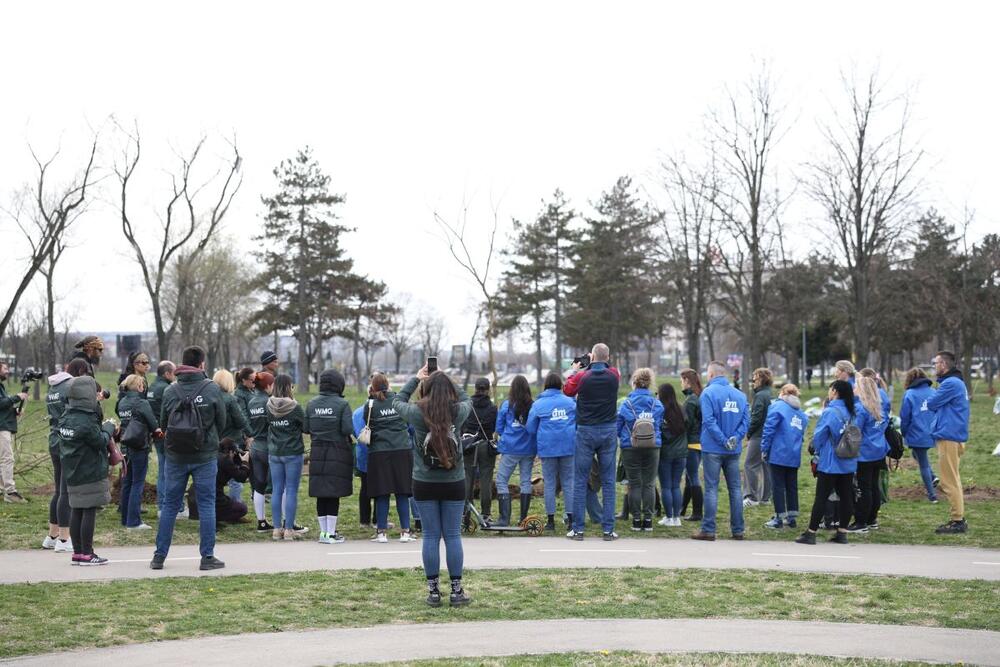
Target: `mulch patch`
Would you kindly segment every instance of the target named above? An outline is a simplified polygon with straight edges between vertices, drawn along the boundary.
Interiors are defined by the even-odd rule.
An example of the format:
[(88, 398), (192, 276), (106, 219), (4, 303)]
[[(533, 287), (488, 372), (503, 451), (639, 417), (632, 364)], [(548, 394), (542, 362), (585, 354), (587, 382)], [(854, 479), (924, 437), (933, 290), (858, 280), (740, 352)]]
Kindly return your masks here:
[[(971, 485), (964, 487), (964, 496), (966, 501), (988, 501), (1000, 499), (1000, 488), (996, 487)], [(908, 486), (906, 487), (890, 487), (890, 499), (921, 501), (926, 499), (926, 494), (923, 486)], [(944, 495), (939, 489), (939, 494)]]

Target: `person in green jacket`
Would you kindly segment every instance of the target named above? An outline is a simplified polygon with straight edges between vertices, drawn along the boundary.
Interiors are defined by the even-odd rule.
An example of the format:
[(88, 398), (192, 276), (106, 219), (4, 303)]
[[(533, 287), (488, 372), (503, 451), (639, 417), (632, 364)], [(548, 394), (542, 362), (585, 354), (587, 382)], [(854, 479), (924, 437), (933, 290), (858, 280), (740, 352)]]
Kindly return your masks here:
[(250, 400), (254, 397), (256, 386), (255, 382), (256, 378), (256, 371), (252, 368), (248, 367), (244, 367), (237, 372), (235, 379), (235, 385), (234, 394), (245, 417), (249, 422), (249, 415), (248, 408)]
[[(700, 400), (702, 389), (701, 378), (696, 370), (688, 368), (681, 371), (682, 392), (686, 397), (684, 404), (685, 421), (687, 425), (688, 449), (685, 470), (685, 483), (680, 514), (684, 521), (698, 522), (702, 521), (704, 495), (699, 476), (699, 469), (701, 462), (700, 434), (702, 423)], [(685, 516), (689, 502), (693, 505), (691, 516)]]
[(68, 493), (62, 473), (61, 461), (59, 453), (59, 438), (58, 423), (66, 409), (66, 397), (71, 379), (86, 374), (86, 364), (81, 360), (76, 360), (70, 363), (78, 370), (74, 376), (69, 367), (48, 377), (49, 388), (46, 394), (46, 406), (49, 419), (49, 452), (53, 467), (54, 490), (49, 509), (49, 523), (48, 532), (42, 543), (42, 549), (52, 549), (57, 553), (68, 553), (73, 551), (69, 533), (70, 510)]
[(2, 490), (4, 502), (19, 503), (27, 502), (16, 489), (14, 475), (13, 435), (18, 431), (18, 406), (28, 399), (27, 393), (21, 392), (8, 396), (4, 382), (8, 379), (9, 369), (7, 364), (0, 362), (0, 486)]
[(271, 492), (270, 473), (268, 458), (268, 441), (267, 437), (269, 421), (267, 410), (267, 403), (273, 387), (274, 377), (269, 372), (261, 371), (255, 374), (255, 393), (248, 403), (248, 411), (251, 437), (250, 452), (251, 477), (250, 482), (253, 493), (253, 506), (257, 521), (257, 532), (269, 532), (274, 528), (267, 520), (265, 508), (266, 494)]
[(303, 434), (309, 432), (304, 410), (294, 398), (292, 377), (280, 373), (275, 379), (272, 394), (267, 403), (268, 425), (268, 457), (273, 491), (271, 501), (273, 530), (272, 540), (299, 540), (308, 529), (295, 523), (299, 487), (301, 480), (305, 451)]
[[(235, 380), (231, 372), (225, 369), (219, 369), (213, 376), (213, 380), (222, 391), (222, 397), (226, 407), (227, 421), (226, 429), (221, 433), (220, 448), (226, 450), (225, 441), (229, 441), (241, 452), (245, 452), (251, 435), (247, 414), (241, 405), (240, 400), (234, 393), (236, 386)], [(242, 504), (242, 495), (243, 485), (234, 479), (230, 479), (227, 490), (231, 500)]]
[(311, 434), (309, 470), (309, 496), (316, 498), (316, 510), (320, 529), (319, 542), (323, 544), (340, 544), (345, 540), (337, 531), (340, 499), (353, 493), (354, 454), (351, 439), (353, 428), (351, 408), (343, 396), (346, 380), (338, 370), (328, 369), (320, 373), (319, 384), (320, 394), (310, 401), (305, 409), (306, 421), (305, 430)]
[[(423, 536), (422, 557), (428, 588), (427, 604), (434, 607), (442, 605), (439, 584), (440, 556), (440, 540), (445, 542), (447, 567), (451, 581), (450, 604), (456, 607), (472, 602), (463, 589), (462, 578), (464, 556), (461, 539), (461, 525), (465, 501), (465, 473), (458, 433), (471, 412), (471, 403), (465, 392), (455, 386), (447, 375), (440, 370), (428, 375), (426, 364), (393, 398), (392, 406), (408, 425), (413, 426), (417, 448), (413, 458), (413, 491), (422, 521)], [(409, 399), (420, 384), (422, 398), (414, 404), (409, 403)]]
[(674, 386), (665, 382), (658, 387), (658, 397), (664, 408), (664, 415), (660, 427), (662, 443), (658, 469), (664, 512), (664, 516), (658, 523), (663, 526), (678, 527), (682, 525), (680, 517), (682, 497), (680, 486), (686, 465), (688, 453), (688, 431), (684, 413), (678, 402)]
[(371, 541), (381, 543), (388, 542), (387, 533), (390, 494), (395, 494), (401, 530), (400, 542), (410, 542), (416, 539), (411, 533), (409, 506), (412, 488), (413, 452), (406, 423), (393, 406), (394, 393), (390, 391), (388, 379), (383, 373), (375, 373), (372, 377), (369, 389), (369, 399), (365, 406), (363, 416), (371, 431), (371, 439), (368, 445), (368, 493), (375, 498), (376, 533)]
[(66, 480), (71, 510), (70, 531), (73, 544), (72, 564), (84, 566), (105, 565), (108, 561), (93, 552), (93, 537), (97, 510), (111, 501), (108, 473), (108, 446), (117, 429), (112, 421), (100, 423), (97, 398), (98, 386), (93, 377), (87, 375), (71, 379), (67, 394), (67, 408), (59, 421), (59, 448), (63, 474)]
[(119, 507), (122, 525), (130, 530), (150, 530), (151, 526), (141, 521), (140, 510), (149, 458), (150, 440), (155, 435), (159, 435), (159, 425), (148, 402), (145, 376), (138, 374), (133, 374), (126, 377), (119, 387), (119, 396), (116, 407), (121, 433), (125, 434), (130, 423), (134, 420), (139, 420), (145, 428), (146, 438), (140, 443), (130, 443), (137, 446), (128, 446), (123, 448), (127, 463), (126, 473), (121, 482)]
[(762, 457), (760, 447), (764, 425), (772, 398), (773, 372), (768, 368), (756, 368), (751, 377), (754, 394), (751, 409), (749, 426), (746, 437), (747, 441), (744, 465), (742, 487), (744, 491), (743, 507), (751, 507), (771, 502), (771, 481), (767, 466)]
[[(176, 365), (172, 361), (164, 360), (158, 364), (155, 379), (147, 393), (149, 403), (154, 415), (159, 419), (161, 413), (163, 396), (164, 392), (175, 380)], [(153, 440), (157, 459), (157, 515), (161, 516), (163, 500), (166, 490), (164, 475), (165, 465), (164, 466), (165, 455), (163, 438)]]

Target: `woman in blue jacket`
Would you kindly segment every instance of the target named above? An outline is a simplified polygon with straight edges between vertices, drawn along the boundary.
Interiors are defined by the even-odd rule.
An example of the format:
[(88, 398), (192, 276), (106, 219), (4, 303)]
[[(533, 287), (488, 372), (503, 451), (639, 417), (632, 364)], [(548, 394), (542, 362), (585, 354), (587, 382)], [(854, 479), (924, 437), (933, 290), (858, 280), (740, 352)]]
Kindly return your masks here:
[(496, 485), (500, 516), (496, 526), (510, 526), (511, 502), (509, 482), (515, 468), (520, 468), (520, 510), (521, 522), (526, 518), (530, 507), (532, 490), (531, 481), (531, 474), (536, 452), (535, 439), (526, 428), (528, 417), (532, 404), (530, 387), (526, 378), (518, 374), (512, 381), (508, 397), (499, 408), (495, 429), (500, 438), (498, 448), (501, 457), (497, 468)]
[[(546, 532), (555, 532), (556, 491), (557, 484), (561, 484), (566, 513), (573, 507), (573, 488), (575, 453), (576, 401), (562, 393), (562, 378), (560, 374), (553, 372), (547, 375), (543, 391), (531, 406), (526, 426), (528, 431), (536, 440), (537, 454), (542, 460), (545, 511), (547, 515)], [(572, 515), (567, 514), (567, 525), (572, 525)]]
[[(640, 368), (633, 373), (632, 382), (633, 390), (618, 408), (617, 427), (622, 459), (628, 481), (629, 506), (633, 514), (632, 531), (653, 531), (653, 516), (655, 500), (655, 485), (658, 472), (659, 454), (662, 438), (659, 426), (663, 419), (664, 407), (650, 389), (654, 378), (652, 370), (648, 368)], [(653, 420), (653, 439), (647, 444), (633, 442), (636, 422), (640, 420)]]
[(881, 503), (879, 471), (885, 464), (885, 458), (888, 452), (888, 444), (885, 437), (888, 414), (884, 411), (885, 403), (876, 380), (863, 374), (856, 378), (855, 391), (860, 403), (857, 407), (859, 426), (862, 432), (862, 440), (857, 470), (857, 477), (860, 495), (855, 507), (855, 520), (848, 528), (848, 532), (857, 533), (866, 533), (871, 529), (878, 529), (877, 516)]
[(917, 461), (928, 499), (931, 503), (936, 503), (935, 477), (928, 456), (930, 448), (934, 448), (935, 442), (931, 434), (934, 417), (934, 413), (928, 409), (928, 401), (934, 394), (931, 381), (921, 368), (913, 368), (907, 372), (904, 382), (905, 391), (900, 411), (901, 431), (905, 443), (911, 450), (913, 458)]
[(816, 532), (823, 517), (827, 498), (835, 489), (840, 499), (838, 504), (839, 524), (836, 534), (830, 541), (843, 544), (847, 543), (846, 527), (853, 512), (853, 477), (857, 469), (857, 458), (839, 458), (836, 453), (836, 447), (847, 426), (857, 419), (853, 389), (848, 381), (838, 380), (830, 385), (827, 406), (824, 410), (815, 429), (809, 450), (817, 456), (817, 469), (816, 492), (808, 529), (794, 541), (801, 544), (816, 545)]
[(798, 473), (801, 462), (801, 449), (808, 417), (802, 412), (798, 387), (790, 383), (782, 386), (778, 399), (769, 408), (762, 431), (761, 444), (762, 455), (767, 464), (772, 483), (772, 499), (776, 515), (764, 525), (768, 528), (778, 529), (787, 526), (794, 529), (799, 511), (798, 494)]

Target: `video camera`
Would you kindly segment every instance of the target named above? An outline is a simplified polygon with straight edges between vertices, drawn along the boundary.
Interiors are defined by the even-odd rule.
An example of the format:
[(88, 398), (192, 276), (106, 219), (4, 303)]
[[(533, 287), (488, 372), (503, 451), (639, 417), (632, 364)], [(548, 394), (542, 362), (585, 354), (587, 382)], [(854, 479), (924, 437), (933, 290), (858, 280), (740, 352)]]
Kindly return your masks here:
[(573, 361), (574, 364), (579, 364), (582, 369), (590, 365), (591, 361), (591, 357), (590, 353), (584, 353), (584, 354), (574, 358)]
[[(31, 387), (31, 383), (42, 379), (46, 376), (43, 372), (33, 367), (27, 367), (22, 373), (20, 378), (21, 386), (21, 393), (27, 393)], [(24, 401), (19, 401), (18, 405), (16, 409), (16, 414), (20, 415), (23, 409)]]

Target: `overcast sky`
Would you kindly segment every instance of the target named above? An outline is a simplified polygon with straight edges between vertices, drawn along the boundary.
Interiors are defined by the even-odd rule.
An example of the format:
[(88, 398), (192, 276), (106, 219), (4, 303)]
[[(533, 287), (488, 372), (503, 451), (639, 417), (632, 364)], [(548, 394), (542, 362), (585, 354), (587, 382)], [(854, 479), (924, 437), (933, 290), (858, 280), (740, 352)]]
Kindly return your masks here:
[[(133, 215), (150, 231), (157, 225), (153, 205), (163, 200), (164, 170), (172, 165), (171, 147), (187, 151), (202, 134), (210, 136), (210, 157), (225, 155), (224, 137), (236, 134), (243, 158), (244, 184), (225, 226), (253, 262), (252, 236), (262, 227), (260, 195), (273, 189), (272, 167), (308, 143), (347, 200), (341, 211), (344, 222), (358, 229), (346, 242), (360, 269), (386, 281), (393, 290), (433, 304), (448, 318), (447, 345), (468, 340), (475, 287), (452, 263), (435, 237), (432, 210), (455, 217), (464, 200), (470, 202), (470, 225), (483, 234), (495, 202), (503, 219), (534, 217), (542, 199), (559, 186), (582, 211), (623, 173), (650, 187), (661, 152), (682, 149), (693, 155), (704, 112), (766, 61), (776, 78), (790, 128), (781, 148), (780, 177), (791, 187), (818, 143), (817, 123), (840, 98), (839, 71), (878, 65), (895, 90), (911, 89), (916, 103), (914, 132), (927, 152), (925, 201), (955, 215), (967, 203), (977, 211), (976, 235), (1000, 228), (996, 187), (1000, 180), (996, 35), (997, 15), (988, 3), (853, 2), (659, 3), (390, 3), (59, 3), (5, 4), (0, 22), (3, 93), (0, 97), (0, 200), (5, 205), (33, 172), (27, 141), (44, 155), (61, 145), (66, 165), (76, 167), (91, 125), (110, 136), (109, 115), (140, 124), (145, 152)], [(152, 317), (111, 205), (97, 200), (75, 231), (57, 278), (59, 294), (80, 304), (80, 330), (152, 330)], [(1, 298), (6, 304), (25, 249), (9, 219), (0, 218)], [(812, 208), (802, 202), (788, 220), (800, 252), (820, 236)], [(101, 197), (113, 201), (113, 177)], [(112, 154), (100, 156), (106, 174)]]

